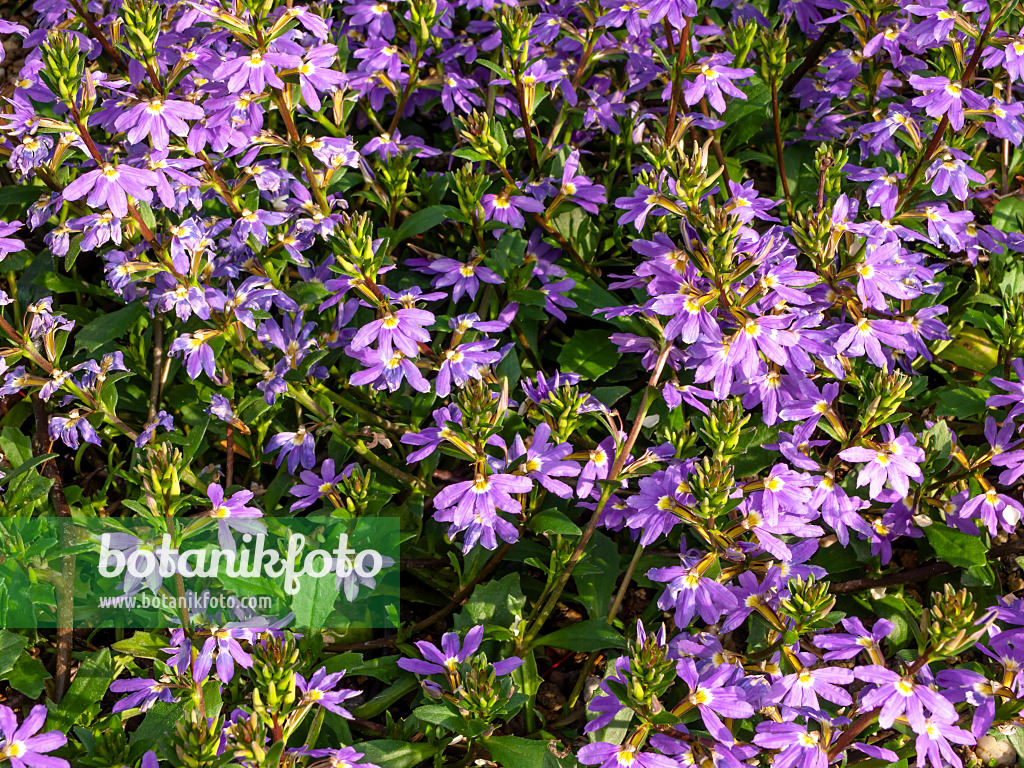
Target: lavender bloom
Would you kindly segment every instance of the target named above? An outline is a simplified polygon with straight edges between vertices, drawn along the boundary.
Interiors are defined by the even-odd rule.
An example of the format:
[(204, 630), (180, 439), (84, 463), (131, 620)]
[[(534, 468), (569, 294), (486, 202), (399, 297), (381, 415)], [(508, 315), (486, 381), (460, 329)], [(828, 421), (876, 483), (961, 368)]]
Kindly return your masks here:
[(218, 483), (208, 485), (207, 496), (213, 508), (207, 514), (217, 521), (219, 544), (224, 549), (233, 553), (236, 549), (231, 529), (243, 534), (257, 535), (266, 533), (266, 527), (263, 523), (251, 522), (254, 518), (262, 517), (262, 513), (258, 508), (246, 506), (247, 502), (251, 501), (254, 495), (252, 491), (238, 491), (229, 498), (225, 498), (223, 486)]
[(925, 94), (915, 98), (910, 102), (912, 106), (924, 108), (926, 114), (934, 118), (946, 116), (952, 128), (958, 131), (963, 128), (965, 120), (964, 111), (964, 99), (974, 95), (969, 91), (965, 90), (962, 84), (944, 77), (922, 77), (912, 74), (909, 79), (910, 85)]
[(598, 214), (598, 204), (606, 203), (605, 189), (602, 185), (593, 183), (588, 177), (578, 174), (579, 164), (579, 150), (572, 150), (564, 165), (559, 194), (569, 200), (578, 204), (581, 208), (594, 215)]
[(998, 407), (1014, 405), (1007, 417), (1013, 419), (1024, 413), (1024, 360), (1017, 358), (1012, 363), (1013, 368), (1017, 375), (1018, 382), (1014, 383), (1000, 377), (991, 378), (992, 383), (1010, 394), (1000, 395), (995, 395), (987, 399), (986, 405), (990, 407)]
[(147, 202), (153, 201), (151, 189), (157, 185), (158, 181), (156, 174), (151, 171), (135, 168), (129, 165), (107, 163), (100, 167), (88, 172), (71, 182), (63, 191), (63, 198), (70, 203), (88, 195), (87, 204), (94, 208), (105, 204), (114, 216), (120, 219), (128, 215), (128, 196)]
[(451, 391), (452, 381), (458, 387), (463, 387), (472, 379), (483, 380), (483, 367), (499, 362), (504, 353), (489, 351), (499, 343), (494, 339), (486, 339), (461, 344), (457, 347), (446, 351), (435, 381), (435, 391), (439, 397), (446, 397)]
[(264, 453), (271, 453), (276, 450), (280, 449), (275, 466), (280, 467), (283, 461), (287, 458), (288, 462), (288, 473), (294, 474), (298, 464), (307, 469), (311, 469), (315, 464), (315, 445), (313, 435), (306, 430), (305, 426), (300, 426), (296, 432), (284, 432), (276, 434), (268, 443)]
[(135, 446), (140, 448), (149, 443), (155, 435), (157, 427), (162, 427), (166, 430), (173, 431), (174, 429), (173, 417), (165, 411), (161, 410), (151, 420), (147, 422), (135, 441)]
[(646, 576), (653, 581), (664, 582), (668, 584), (658, 602), (659, 608), (665, 610), (673, 606), (675, 610), (674, 621), (679, 628), (687, 628), (697, 613), (707, 624), (713, 624), (720, 616), (736, 607), (736, 598), (726, 587), (714, 580), (706, 577), (695, 567), (697, 558), (682, 557), (683, 565), (652, 569)]
[(127, 140), (135, 144), (148, 136), (154, 149), (161, 150), (167, 149), (171, 134), (181, 137), (187, 136), (190, 129), (185, 120), (200, 120), (206, 115), (201, 107), (185, 101), (157, 98), (146, 102), (140, 102), (120, 114), (113, 123), (118, 130), (126, 131)]
[(852, 703), (851, 695), (838, 686), (847, 685), (854, 680), (853, 670), (829, 666), (812, 669), (815, 658), (811, 653), (798, 653), (794, 656), (803, 666), (794, 673), (783, 677), (772, 685), (770, 695), (773, 699), (791, 707), (808, 707), (814, 709), (820, 709), (819, 697), (839, 706), (846, 706)]
[[(484, 626), (476, 625), (467, 632), (461, 643), (456, 632), (445, 633), (442, 637), (440, 648), (426, 641), (417, 641), (415, 644), (425, 660), (402, 658), (398, 660), (398, 666), (405, 670), (424, 675), (440, 674), (453, 675), (459, 664), (466, 661), (478, 651), (483, 639)], [(513, 671), (523, 663), (523, 658), (513, 657), (509, 659), (496, 662), (492, 665), (497, 676), (502, 676)]]
[(531, 197), (511, 194), (512, 190), (507, 189), (499, 194), (486, 194), (482, 197), (481, 202), (485, 216), (485, 221), (496, 221), (516, 229), (522, 229), (526, 223), (521, 211), (540, 213), (544, 211), (544, 204)]
[(230, 683), (234, 675), (235, 663), (246, 669), (252, 668), (253, 661), (250, 655), (243, 650), (239, 640), (251, 641), (251, 631), (243, 628), (223, 628), (214, 630), (205, 641), (193, 667), (193, 682), (202, 683), (207, 679), (215, 661), (217, 676), (224, 685)]
[(158, 701), (172, 703), (177, 701), (172, 692), (169, 684), (161, 680), (135, 678), (131, 679), (115, 680), (110, 687), (110, 691), (116, 693), (130, 693), (119, 701), (113, 706), (112, 712), (116, 713), (136, 708), (145, 713)]
[(642, 752), (631, 740), (622, 745), (617, 745), (605, 742), (596, 742), (588, 744), (582, 747), (577, 754), (578, 761), (585, 765), (596, 765), (600, 768), (624, 768), (628, 766), (632, 768), (678, 768), (679, 763), (673, 758), (652, 752)]
[(510, 452), (510, 460), (515, 460), (525, 456), (525, 461), (521, 467), (527, 476), (535, 480), (543, 487), (561, 498), (568, 499), (572, 494), (572, 488), (556, 477), (574, 477), (579, 474), (580, 468), (577, 462), (564, 460), (573, 452), (572, 446), (566, 443), (555, 445), (550, 444), (551, 430), (547, 423), (542, 423), (537, 427), (530, 445), (527, 449), (520, 435), (516, 436)]
[(906, 431), (896, 437), (890, 425), (884, 425), (882, 429), (888, 440), (875, 448), (861, 447), (852, 447), (841, 452), (838, 456), (848, 461), (867, 462), (858, 475), (858, 487), (870, 484), (869, 492), (872, 498), (878, 498), (886, 481), (902, 496), (909, 495), (909, 478), (922, 482), (923, 476), (918, 464), (926, 459), (924, 451), (916, 446), (916, 438)]
[(39, 734), (48, 714), (47, 707), (40, 705), (34, 706), (29, 714), (19, 726), (13, 710), (6, 706), (0, 705), (0, 733), (3, 737), (0, 747), (0, 759), (5, 758), (9, 760), (13, 768), (69, 768), (69, 761), (46, 754), (67, 744), (67, 737), (59, 731), (54, 730)]
[(101, 441), (95, 430), (87, 420), (86, 415), (77, 409), (73, 409), (66, 417), (55, 416), (50, 419), (48, 428), (50, 439), (55, 440), (59, 439), (71, 448), (77, 449), (79, 445), (79, 438), (96, 445), (101, 445)]
[(734, 675), (734, 669), (728, 665), (716, 668), (710, 668), (699, 674), (692, 658), (682, 658), (677, 664), (677, 674), (688, 685), (690, 692), (686, 701), (697, 708), (705, 726), (715, 739), (731, 746), (735, 741), (731, 732), (719, 718), (747, 718), (753, 715), (754, 709), (747, 701), (744, 692), (740, 687), (729, 684)]
[(684, 91), (684, 99), (688, 105), (695, 105), (706, 96), (711, 107), (721, 114), (727, 109), (724, 94), (745, 100), (747, 95), (733, 84), (732, 80), (741, 80), (754, 75), (754, 70), (747, 68), (734, 68), (726, 65), (732, 62), (732, 56), (728, 54), (717, 54), (698, 63), (700, 73), (691, 81), (687, 81)]
[(516, 527), (500, 516), (498, 510), (517, 515), (521, 512), (521, 504), (512, 498), (512, 494), (528, 493), (533, 487), (533, 483), (529, 478), (505, 474), (494, 474), (489, 476), (479, 475), (473, 480), (456, 483), (441, 490), (433, 499), (435, 510), (434, 517), (437, 521), (450, 523), (448, 535), (452, 538), (461, 531), (466, 531), (464, 552), (471, 550), (479, 541), (484, 548), (491, 550), (497, 548), (497, 537), (512, 544), (519, 538)]
[(886, 619), (878, 619), (869, 632), (858, 617), (843, 618), (841, 624), (848, 632), (835, 632), (817, 635), (815, 642), (818, 646), (827, 650), (824, 659), (828, 661), (851, 659), (863, 651), (867, 651), (875, 663), (880, 663), (882, 659), (880, 644), (893, 630), (894, 625)]
[(351, 689), (335, 689), (345, 675), (344, 671), (328, 674), (326, 668), (322, 667), (307, 680), (302, 674), (296, 674), (296, 683), (298, 688), (303, 694), (304, 700), (321, 705), (329, 711), (348, 719), (354, 718), (350, 711), (342, 706), (343, 702), (357, 695), (361, 692)]
[(359, 351), (376, 342), (381, 356), (392, 357), (395, 347), (408, 357), (416, 357), (419, 353), (418, 343), (428, 343), (431, 337), (424, 327), (432, 325), (435, 319), (433, 314), (425, 310), (408, 308), (400, 309), (393, 313), (389, 309), (383, 318), (371, 322), (358, 331), (351, 342), (351, 350)]
[(902, 715), (906, 717), (914, 731), (921, 734), (925, 727), (925, 710), (931, 712), (933, 717), (945, 722), (955, 722), (957, 715), (951, 703), (938, 693), (927, 686), (917, 682), (912, 676), (903, 676), (893, 671), (877, 665), (854, 667), (854, 673), (858, 678), (875, 685), (860, 697), (861, 706), (865, 709), (882, 708), (877, 719), (882, 728), (891, 728), (896, 718)]
[(340, 507), (340, 501), (336, 495), (336, 485), (341, 478), (350, 476), (356, 464), (350, 464), (339, 472), (335, 472), (335, 461), (329, 458), (324, 460), (319, 474), (309, 470), (302, 471), (299, 476), (299, 482), (291, 486), (289, 493), (300, 498), (291, 507), (292, 511), (308, 508), (323, 498), (330, 498), (336, 507)]

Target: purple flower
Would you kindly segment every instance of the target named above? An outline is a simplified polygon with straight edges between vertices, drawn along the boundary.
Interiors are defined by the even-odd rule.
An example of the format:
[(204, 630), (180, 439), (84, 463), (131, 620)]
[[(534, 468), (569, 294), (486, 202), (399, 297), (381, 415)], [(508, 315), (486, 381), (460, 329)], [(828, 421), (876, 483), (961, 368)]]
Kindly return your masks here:
[(543, 487), (561, 498), (566, 499), (572, 495), (572, 487), (555, 478), (560, 477), (574, 477), (579, 474), (580, 468), (577, 462), (564, 460), (574, 451), (569, 443), (554, 445), (550, 444), (551, 430), (547, 423), (542, 423), (537, 427), (529, 448), (526, 448), (520, 435), (516, 435), (510, 453), (510, 459), (515, 460), (525, 456), (525, 460), (521, 468), (527, 476), (535, 480)]
[(134, 678), (114, 681), (110, 687), (110, 691), (116, 693), (131, 693), (113, 706), (112, 712), (116, 713), (135, 708), (143, 712), (147, 711), (157, 701), (171, 703), (176, 701), (170, 687), (166, 682), (149, 679)]
[(970, 91), (966, 91), (961, 83), (944, 77), (921, 77), (917, 75), (911, 75), (908, 80), (911, 86), (925, 94), (910, 101), (911, 106), (924, 108), (925, 113), (932, 118), (947, 116), (951, 127), (958, 131), (963, 128), (965, 120), (963, 102), (968, 94), (973, 95)]
[(207, 342), (214, 336), (219, 335), (218, 331), (202, 329), (192, 334), (183, 334), (174, 340), (169, 350), (171, 354), (183, 353), (186, 371), (191, 379), (196, 379), (202, 371), (215, 381), (219, 381), (216, 372), (216, 365), (214, 352)]
[(881, 642), (892, 632), (894, 625), (886, 619), (878, 619), (869, 632), (858, 617), (850, 617), (842, 620), (842, 625), (848, 632), (833, 632), (816, 636), (815, 643), (828, 651), (823, 657), (827, 661), (852, 659), (863, 651), (867, 651), (875, 663), (880, 663), (883, 659), (880, 648)]
[(87, 203), (91, 208), (106, 205), (114, 216), (120, 219), (128, 215), (128, 195), (148, 203), (152, 201), (151, 188), (156, 186), (159, 180), (154, 172), (122, 164), (105, 163), (102, 167), (89, 171), (73, 181), (63, 190), (64, 200), (73, 202), (88, 195)]
[(64, 734), (56, 730), (37, 735), (45, 722), (48, 712), (46, 706), (35, 705), (19, 727), (14, 711), (6, 706), (0, 705), (0, 733), (3, 737), (0, 747), (0, 759), (5, 758), (9, 760), (13, 768), (69, 768), (69, 761), (46, 754), (66, 745), (67, 739)]
[(742, 99), (748, 98), (743, 92), (733, 84), (732, 80), (741, 80), (754, 75), (754, 70), (747, 68), (734, 68), (726, 65), (732, 62), (731, 54), (717, 54), (698, 63), (699, 73), (691, 80), (687, 80), (683, 95), (688, 106), (696, 104), (706, 97), (710, 106), (719, 113), (725, 112), (727, 106), (723, 94)]
[(101, 441), (95, 430), (85, 417), (87, 415), (75, 408), (65, 417), (56, 416), (51, 417), (48, 428), (51, 441), (59, 439), (71, 448), (77, 449), (79, 445), (79, 437), (87, 442), (97, 445), (101, 445)]
[(344, 671), (328, 674), (325, 667), (322, 667), (307, 680), (302, 674), (296, 674), (296, 682), (299, 689), (304, 695), (304, 699), (309, 702), (319, 704), (333, 713), (351, 720), (354, 716), (345, 708), (341, 706), (344, 701), (355, 696), (359, 695), (360, 691), (349, 689), (334, 690), (345, 675)]
[(1018, 382), (1015, 383), (1000, 377), (991, 378), (992, 383), (1009, 394), (994, 395), (986, 400), (986, 405), (990, 407), (998, 407), (1014, 405), (1007, 417), (1012, 419), (1019, 415), (1024, 414), (1024, 359), (1019, 358), (1012, 361), (1013, 368), (1017, 375)]
[(135, 441), (135, 446), (141, 448), (152, 440), (155, 435), (158, 426), (162, 427), (166, 430), (174, 431), (173, 417), (165, 411), (161, 409), (151, 420), (147, 422)]
[(630, 740), (621, 746), (605, 742), (596, 742), (587, 744), (581, 748), (577, 754), (578, 761), (585, 765), (596, 765), (602, 768), (678, 768), (679, 764), (675, 759), (657, 753), (640, 751), (639, 747)]
[(485, 194), (481, 199), (486, 221), (496, 221), (518, 230), (525, 226), (525, 220), (521, 211), (540, 213), (544, 211), (544, 204), (531, 197), (511, 194), (513, 190), (507, 189), (499, 194)]
[(784, 676), (772, 685), (770, 696), (775, 700), (791, 707), (808, 707), (812, 709), (820, 709), (819, 697), (839, 706), (847, 706), (853, 702), (850, 694), (838, 686), (847, 685), (855, 679), (852, 670), (834, 666), (812, 668), (815, 658), (814, 654), (797, 652), (794, 656), (802, 666), (794, 673)]
[(300, 499), (291, 505), (292, 511), (308, 508), (323, 498), (330, 498), (337, 509), (341, 505), (335, 493), (338, 481), (344, 477), (351, 475), (355, 465), (350, 464), (339, 472), (335, 472), (335, 460), (329, 458), (324, 460), (319, 474), (309, 470), (302, 471), (299, 476), (299, 482), (291, 486), (289, 492)]
[(408, 357), (416, 357), (419, 353), (419, 343), (430, 343), (430, 334), (424, 328), (433, 324), (435, 318), (431, 312), (422, 309), (404, 308), (392, 313), (390, 309), (385, 310), (386, 314), (381, 319), (375, 320), (364, 326), (356, 333), (351, 343), (351, 349), (355, 351), (361, 350), (376, 342), (381, 356), (390, 358), (396, 348)]
[(581, 208), (594, 215), (598, 214), (598, 205), (606, 202), (605, 188), (601, 185), (593, 182), (587, 177), (578, 173), (579, 167), (579, 150), (573, 150), (564, 164), (559, 194), (569, 200), (578, 204)]
[(728, 745), (732, 745), (735, 741), (731, 732), (719, 718), (747, 718), (753, 716), (754, 708), (747, 701), (742, 688), (729, 684), (734, 677), (735, 669), (729, 665), (706, 668), (704, 672), (699, 673), (692, 658), (681, 658), (677, 666), (677, 675), (688, 685), (690, 692), (685, 701), (698, 710), (705, 726), (714, 738)]
[(250, 522), (254, 519), (262, 517), (262, 513), (258, 508), (246, 506), (246, 503), (252, 500), (254, 495), (252, 491), (238, 491), (226, 499), (224, 493), (224, 488), (218, 483), (211, 483), (207, 490), (207, 495), (212, 507), (208, 515), (217, 521), (219, 543), (222, 548), (231, 552), (235, 552), (235, 543), (231, 533), (232, 529), (243, 534), (257, 535), (267, 533), (264, 523)]
[[(416, 641), (415, 645), (423, 656), (423, 660), (404, 658), (398, 660), (398, 666), (412, 673), (426, 675), (440, 674), (453, 675), (459, 664), (466, 661), (478, 651), (483, 640), (484, 625), (476, 625), (469, 630), (461, 643), (457, 632), (448, 632), (442, 636), (440, 648), (426, 641)], [(523, 659), (516, 657), (496, 662), (493, 666), (496, 675), (501, 676), (511, 672), (523, 663)]]
[(181, 137), (187, 136), (191, 127), (184, 120), (201, 120), (205, 115), (204, 109), (196, 105), (185, 101), (157, 98), (138, 103), (121, 113), (113, 123), (118, 130), (126, 131), (127, 140), (135, 144), (148, 136), (153, 149), (163, 150), (168, 148), (170, 134)]
[(435, 391), (439, 397), (446, 397), (450, 393), (452, 381), (460, 388), (472, 379), (483, 380), (483, 367), (497, 363), (504, 355), (500, 352), (489, 351), (499, 343), (496, 339), (484, 339), (476, 341), (464, 343), (455, 348), (446, 351), (435, 381)]
[(860, 679), (875, 685), (860, 697), (861, 707), (866, 710), (880, 708), (878, 723), (883, 728), (891, 728), (896, 718), (902, 715), (906, 717), (914, 731), (921, 734), (925, 726), (925, 710), (931, 712), (934, 717), (945, 722), (954, 722), (958, 717), (951, 703), (941, 695), (927, 686), (917, 682), (913, 676), (903, 675), (878, 665), (854, 667), (854, 673)]
[(0, 260), (2, 260), (11, 253), (16, 253), (24, 250), (25, 246), (24, 241), (9, 236), (20, 230), (21, 222), (19, 221), (8, 222), (0, 221)]
[(664, 582), (668, 585), (659, 600), (658, 605), (662, 610), (675, 609), (674, 621), (679, 628), (687, 628), (697, 613), (707, 624), (714, 624), (722, 614), (733, 609), (736, 605), (736, 599), (730, 590), (715, 580), (704, 576), (697, 566), (697, 558), (682, 557), (683, 565), (651, 569), (646, 576), (653, 581)]
[(280, 467), (286, 457), (288, 461), (288, 473), (294, 474), (298, 464), (307, 469), (311, 469), (315, 464), (315, 444), (313, 435), (306, 430), (305, 426), (300, 426), (296, 432), (282, 432), (275, 435), (268, 443), (264, 452), (269, 453), (280, 449), (275, 466)]
[(521, 505), (511, 495), (527, 493), (533, 488), (533, 482), (526, 477), (503, 474), (477, 475), (474, 480), (455, 483), (441, 490), (433, 499), (435, 510), (434, 517), (437, 521), (450, 523), (448, 535), (452, 538), (461, 531), (466, 531), (464, 551), (468, 553), (479, 541), (484, 548), (491, 550), (497, 548), (497, 538), (513, 544), (518, 538), (517, 528), (499, 515), (498, 510), (517, 515), (522, 511)]
[(221, 682), (225, 684), (230, 683), (233, 677), (236, 663), (247, 670), (254, 664), (251, 656), (242, 649), (239, 639), (251, 640), (251, 631), (243, 628), (222, 628), (214, 630), (205, 641), (193, 667), (193, 681), (200, 684), (207, 679), (212, 668), (216, 656), (216, 673)]
[(909, 478), (922, 482), (923, 476), (918, 464), (925, 460), (925, 452), (916, 446), (916, 438), (910, 433), (904, 430), (897, 438), (890, 425), (884, 425), (882, 429), (887, 438), (886, 442), (873, 447), (853, 447), (840, 452), (839, 457), (848, 461), (867, 462), (860, 470), (857, 483), (858, 487), (870, 484), (869, 493), (872, 498), (878, 498), (886, 481), (903, 497), (909, 495)]

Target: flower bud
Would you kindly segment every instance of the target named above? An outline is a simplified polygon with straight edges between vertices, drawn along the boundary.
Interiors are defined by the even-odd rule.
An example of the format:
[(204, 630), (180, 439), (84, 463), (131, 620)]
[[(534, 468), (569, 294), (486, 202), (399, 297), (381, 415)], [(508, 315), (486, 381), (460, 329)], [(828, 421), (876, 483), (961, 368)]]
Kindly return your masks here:
[(83, 80), (86, 60), (80, 49), (78, 38), (66, 32), (56, 32), (49, 35), (42, 47), (43, 68), (39, 73), (47, 85), (64, 103), (73, 103)]

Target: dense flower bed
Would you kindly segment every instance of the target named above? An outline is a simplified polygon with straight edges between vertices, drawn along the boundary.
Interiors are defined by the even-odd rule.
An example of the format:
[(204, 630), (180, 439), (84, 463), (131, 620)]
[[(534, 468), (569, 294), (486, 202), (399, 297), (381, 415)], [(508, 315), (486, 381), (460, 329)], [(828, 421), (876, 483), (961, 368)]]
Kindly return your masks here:
[[(1011, 0), (899, 0), (453, 0), (354, 0), (305, 6), (278, 0), (35, 0), (36, 29), (0, 20), (0, 33), (21, 37), (28, 58), (0, 105), (0, 147), (11, 183), (0, 189), (2, 383), (0, 413), (0, 714), (0, 765), (25, 766), (470, 766), (765, 766), (1010, 764), (1023, 755), (1019, 669), (1024, 662), (1024, 602), (1020, 598), (1024, 391), (1024, 158), (1022, 13)], [(73, 569), (77, 548), (58, 537), (13, 535), (33, 517), (142, 519), (179, 543), (211, 517), (224, 543), (279, 521), (314, 515), (401, 522), (401, 578), (388, 629), (361, 629), (301, 591), (286, 621), (189, 605), (173, 630), (80, 630), (69, 595), (92, 584)], [(181, 590), (179, 577), (124, 580), (128, 595)], [(348, 598), (378, 587), (370, 578), (337, 584)]]

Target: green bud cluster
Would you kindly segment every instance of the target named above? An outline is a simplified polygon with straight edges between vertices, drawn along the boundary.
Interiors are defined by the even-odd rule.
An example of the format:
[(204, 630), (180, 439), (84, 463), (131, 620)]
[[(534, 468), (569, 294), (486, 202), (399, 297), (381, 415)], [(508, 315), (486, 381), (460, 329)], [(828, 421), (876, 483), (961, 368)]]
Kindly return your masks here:
[(522, 73), (526, 68), (529, 58), (529, 38), (535, 16), (527, 8), (504, 5), (501, 11), (496, 16), (495, 21), (502, 38), (503, 51), (509, 66), (517, 72)]
[(130, 748), (123, 728), (119, 720), (108, 727), (94, 730), (95, 745), (88, 755), (83, 756), (78, 759), (78, 764), (84, 768), (108, 768), (112, 766), (131, 765), (129, 757)]
[(220, 744), (222, 723), (221, 717), (203, 718), (198, 711), (192, 710), (189, 715), (178, 721), (171, 739), (174, 751), (171, 760), (178, 768), (208, 768), (225, 764), (229, 756), (217, 756)]
[(489, 160), (499, 165), (503, 164), (504, 157), (508, 154), (509, 150), (504, 132), (499, 123), (487, 114), (474, 110), (471, 114), (465, 117), (459, 117), (454, 120), (459, 137), (468, 144), (479, 157), (471, 159)]
[(831, 207), (826, 205), (822, 210), (814, 213), (807, 213), (799, 210), (794, 212), (792, 227), (795, 242), (801, 252), (809, 257), (819, 272), (823, 272), (829, 269), (834, 256), (837, 244), (833, 238), (834, 230)]
[(739, 219), (728, 215), (724, 210), (718, 210), (714, 216), (707, 217), (705, 221), (705, 249), (709, 260), (718, 274), (723, 274), (732, 270), (736, 263), (735, 251), (742, 225)]
[(368, 215), (364, 213), (351, 215), (343, 213), (341, 217), (342, 225), (338, 238), (340, 250), (336, 255), (345, 273), (352, 277), (364, 277), (373, 280), (382, 263), (382, 257), (378, 256), (373, 248), (374, 230)]
[(817, 582), (813, 576), (808, 576), (806, 580), (801, 577), (792, 578), (788, 584), (789, 596), (780, 602), (780, 613), (793, 619), (795, 623), (793, 629), (798, 633), (832, 626), (826, 618), (835, 606), (836, 598), (830, 594), (828, 582)]
[(718, 517), (729, 508), (731, 494), (734, 488), (733, 467), (729, 463), (713, 462), (706, 456), (702, 461), (694, 465), (694, 473), (688, 483), (690, 491), (697, 500), (699, 515), (708, 520)]
[(292, 635), (281, 637), (267, 636), (263, 641), (255, 645), (252, 653), (253, 665), (251, 675), (255, 683), (253, 694), (253, 709), (269, 722), (275, 718), (279, 721), (293, 709), (297, 700), (296, 687), (296, 672), (300, 663), (300, 654)]
[(831, 145), (824, 143), (818, 146), (815, 155), (815, 166), (820, 178), (824, 173), (824, 193), (827, 198), (834, 199), (841, 193), (841, 184), (843, 177), (842, 170), (849, 160), (849, 153), (844, 147), (835, 151)]
[(80, 50), (78, 39), (66, 32), (50, 33), (42, 47), (43, 68), (39, 73), (49, 88), (65, 103), (74, 103), (77, 94), (82, 83), (86, 64), (86, 57)]
[(903, 403), (911, 385), (911, 378), (900, 372), (887, 373), (877, 369), (872, 377), (864, 381), (862, 400), (867, 404), (860, 416), (860, 422), (863, 430), (868, 431), (887, 422), (897, 411)]
[(415, 155), (411, 153), (398, 153), (390, 156), (388, 160), (378, 164), (377, 173), (377, 180), (389, 197), (393, 207), (397, 207), (406, 196), (411, 176), (410, 167), (415, 160)]
[(412, 0), (407, 4), (408, 8), (409, 18), (406, 24), (412, 39), (416, 42), (417, 50), (425, 50), (431, 38), (431, 30), (439, 18), (437, 4), (437, 0)]
[(652, 634), (647, 636), (642, 644), (637, 640), (631, 641), (629, 647), (630, 669), (627, 683), (629, 696), (639, 707), (654, 712), (660, 711), (661, 705), (659, 699), (676, 680), (676, 660), (669, 658), (667, 644), (658, 641), (658, 637)]
[(750, 419), (750, 414), (743, 408), (739, 398), (735, 397), (727, 400), (716, 402), (710, 405), (708, 415), (703, 417), (699, 430), (705, 444), (713, 451), (712, 458), (716, 463), (729, 463), (744, 451), (740, 446), (743, 429)]
[(1003, 335), (1004, 359), (1011, 360), (1024, 354), (1024, 294), (1006, 297), (1004, 303), (1004, 328)]
[(923, 610), (920, 625), (922, 639), (927, 640), (930, 658), (952, 657), (962, 653), (971, 647), (984, 635), (994, 618), (979, 622), (983, 618), (978, 615), (976, 603), (972, 601), (966, 588), (954, 592), (953, 585), (946, 583), (942, 593), (933, 593), (931, 606)]
[(754, 44), (760, 26), (748, 19), (740, 20), (733, 19), (727, 27), (727, 32), (725, 43), (727, 50), (734, 55), (734, 62), (746, 62), (749, 53)]
[(785, 69), (789, 42), (786, 26), (782, 25), (779, 29), (760, 29), (757, 39), (757, 48), (761, 65), (761, 73), (765, 82), (777, 81), (782, 77)]
[(473, 168), (468, 164), (460, 167), (454, 174), (454, 187), (460, 209), (466, 218), (471, 221), (483, 221), (484, 213), (481, 203), (481, 198), (490, 184), (491, 179), (481, 171)]
[(122, 27), (133, 54), (139, 59), (150, 63), (155, 60), (155, 43), (160, 34), (163, 17), (163, 8), (160, 4), (146, 0), (127, 0), (122, 7)]

